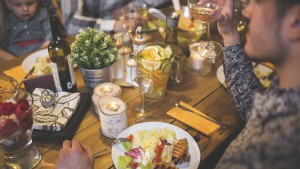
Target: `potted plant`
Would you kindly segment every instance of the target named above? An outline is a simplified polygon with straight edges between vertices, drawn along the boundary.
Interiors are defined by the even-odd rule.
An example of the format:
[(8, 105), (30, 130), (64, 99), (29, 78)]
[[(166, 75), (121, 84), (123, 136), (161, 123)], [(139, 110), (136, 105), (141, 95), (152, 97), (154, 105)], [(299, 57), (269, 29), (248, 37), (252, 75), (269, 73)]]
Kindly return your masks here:
[(71, 46), (71, 54), (74, 61), (79, 67), (83, 77), (87, 89), (91, 92), (94, 87), (103, 82), (111, 81), (110, 68), (112, 64), (116, 61), (118, 57), (118, 53), (117, 48), (115, 42), (110, 35), (100, 30), (88, 27), (85, 31), (81, 29), (76, 36), (74, 41)]

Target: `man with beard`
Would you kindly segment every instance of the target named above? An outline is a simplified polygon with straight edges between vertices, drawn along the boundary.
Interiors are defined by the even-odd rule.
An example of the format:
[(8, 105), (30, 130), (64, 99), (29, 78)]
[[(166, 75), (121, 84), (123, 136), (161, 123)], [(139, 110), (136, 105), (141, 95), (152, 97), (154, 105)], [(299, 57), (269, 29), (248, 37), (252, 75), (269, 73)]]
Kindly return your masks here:
[[(244, 49), (241, 45), (239, 35), (233, 20), (233, 0), (226, 0), (225, 8), (221, 16), (217, 16), (218, 24), (218, 29), (224, 40), (223, 57), (222, 58), (228, 91), (231, 95), (237, 109), (241, 116), (246, 122), (245, 127), (236, 139), (230, 144), (216, 168), (244, 169), (245, 168), (270, 168), (274, 169), (279, 168), (299, 168), (300, 164), (300, 150), (298, 145), (300, 141), (300, 77), (298, 73), (300, 72), (300, 0), (254, 0), (249, 3), (242, 13), (249, 21), (248, 30), (246, 34), (246, 42)], [(273, 80), (270, 88), (265, 89), (254, 75), (251, 61), (262, 62), (270, 62), (275, 65), (278, 75)]]

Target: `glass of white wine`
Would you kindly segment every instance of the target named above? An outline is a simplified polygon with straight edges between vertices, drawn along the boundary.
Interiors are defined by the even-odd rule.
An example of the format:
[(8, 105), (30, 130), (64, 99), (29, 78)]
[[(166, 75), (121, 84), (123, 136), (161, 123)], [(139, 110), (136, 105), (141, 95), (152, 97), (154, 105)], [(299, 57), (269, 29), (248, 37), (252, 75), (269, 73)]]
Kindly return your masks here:
[(215, 16), (220, 15), (224, 7), (225, 1), (226, 0), (188, 0), (188, 6), (191, 16), (196, 20), (207, 24), (206, 28), (207, 30), (207, 37), (208, 41), (200, 42), (205, 44), (206, 45), (200, 44), (198, 48), (198, 52), (200, 55), (204, 55), (208, 54), (210, 56), (214, 55), (217, 56), (221, 53), (221, 46), (218, 42), (212, 41), (210, 39), (210, 22), (216, 21), (215, 20)]
[(148, 118), (150, 114), (148, 113), (146, 113), (145, 108), (144, 95), (150, 88), (152, 84), (152, 76), (136, 69), (137, 68), (131, 68), (130, 77), (131, 75), (132, 83), (136, 91), (140, 94), (141, 98), (141, 105), (135, 108), (134, 113), (134, 117), (135, 117), (140, 120), (144, 120)]

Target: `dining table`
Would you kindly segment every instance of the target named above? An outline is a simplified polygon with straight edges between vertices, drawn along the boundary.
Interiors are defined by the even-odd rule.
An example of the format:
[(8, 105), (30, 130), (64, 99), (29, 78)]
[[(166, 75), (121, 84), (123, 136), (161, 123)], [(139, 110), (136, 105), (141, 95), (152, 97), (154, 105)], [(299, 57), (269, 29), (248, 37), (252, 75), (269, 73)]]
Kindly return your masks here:
[[(153, 115), (151, 119), (139, 120), (133, 117), (133, 113), (134, 107), (140, 104), (140, 94), (132, 87), (125, 87), (121, 86), (121, 99), (126, 103), (127, 107), (128, 127), (141, 123), (149, 121), (154, 122), (162, 122), (174, 125), (182, 129), (191, 135), (199, 147), (201, 156), (199, 168), (207, 169), (214, 167), (230, 142), (237, 136), (244, 126), (244, 122), (239, 116), (229, 94), (226, 89), (219, 81), (216, 75), (216, 71), (221, 64), (221, 55), (215, 59), (215, 62), (210, 73), (205, 76), (191, 73), (187, 71), (183, 71), (183, 80), (179, 83), (168, 83), (166, 94), (162, 99), (155, 101), (145, 100), (145, 105), (146, 109), (150, 109)], [(74, 138), (78, 140), (83, 144), (91, 147), (93, 152), (95, 153), (110, 146), (113, 140), (103, 135), (101, 131), (101, 123), (98, 116), (92, 103), (84, 108), (86, 113), (75, 132)], [(207, 135), (172, 117), (166, 114), (170, 109), (174, 108), (174, 102), (184, 102), (226, 126), (225, 130), (219, 129)], [(37, 147), (41, 154), (41, 160), (39, 164), (36, 168), (55, 168), (56, 162), (59, 156), (60, 149), (62, 148), (62, 142), (56, 142), (42, 141), (33, 139), (33, 144)], [(110, 168), (116, 168), (112, 160), (111, 148), (95, 157), (95, 168), (99, 169)], [(2, 73), (7, 70), (22, 64), (22, 61), (29, 55), (25, 55), (9, 61), (0, 61), (0, 72)], [(75, 69), (78, 92), (87, 93), (82, 76), (78, 67)], [(148, 35), (155, 37), (156, 40), (163, 39), (161, 35), (151, 31)], [(3, 164), (3, 152), (0, 152), (0, 169)], [(222, 41), (217, 32), (211, 31), (216, 34), (216, 40)]]

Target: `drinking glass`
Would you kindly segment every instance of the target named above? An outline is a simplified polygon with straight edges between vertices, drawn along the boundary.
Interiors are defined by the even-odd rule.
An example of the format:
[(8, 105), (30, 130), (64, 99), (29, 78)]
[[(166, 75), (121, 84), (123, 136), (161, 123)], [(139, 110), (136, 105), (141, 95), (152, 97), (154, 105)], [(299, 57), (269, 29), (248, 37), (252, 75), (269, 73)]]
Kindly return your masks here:
[(145, 110), (144, 99), (144, 95), (150, 88), (152, 84), (152, 78), (150, 75), (143, 72), (137, 70), (133, 68), (131, 68), (131, 73), (130, 73), (132, 81), (132, 83), (137, 92), (140, 94), (141, 98), (141, 105), (135, 108), (134, 115), (137, 119), (145, 120), (148, 116), (149, 118), (149, 113), (146, 113)]
[(33, 114), (33, 99), (29, 93), (24, 90), (20, 89), (18, 90), (4, 90), (0, 91), (0, 105), (1, 103), (0, 112), (1, 116), (0, 117), (0, 146), (2, 151), (4, 155), (3, 162), (4, 168), (33, 168), (38, 165), (41, 159), (41, 156), (37, 148), (33, 146), (31, 135), (32, 137)]
[(188, 6), (190, 13), (194, 19), (207, 24), (206, 28), (207, 30), (207, 36), (208, 42), (204, 41), (200, 43), (205, 43), (205, 45), (199, 45), (198, 49), (198, 53), (201, 55), (205, 55), (207, 53), (213, 53), (211, 52), (206, 52), (209, 51), (215, 51), (217, 57), (221, 52), (220, 48), (221, 46), (218, 42), (212, 41), (210, 39), (210, 22), (214, 21), (215, 16), (220, 15), (224, 7), (224, 0), (188, 0)]

